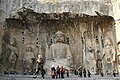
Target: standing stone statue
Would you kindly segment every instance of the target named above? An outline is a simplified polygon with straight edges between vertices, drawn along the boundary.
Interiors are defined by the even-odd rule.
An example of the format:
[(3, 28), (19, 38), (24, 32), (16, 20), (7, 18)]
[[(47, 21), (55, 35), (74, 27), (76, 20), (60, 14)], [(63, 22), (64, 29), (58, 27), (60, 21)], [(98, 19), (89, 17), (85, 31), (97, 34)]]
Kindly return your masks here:
[(32, 51), (32, 47), (27, 47), (26, 52), (25, 52), (23, 57), (23, 61), (24, 65), (23, 63), (24, 69), (25, 74), (26, 73), (33, 72), (34, 65), (33, 67), (35, 60), (35, 56), (33, 52)]
[(103, 68), (104, 74), (111, 75), (113, 71), (113, 56), (115, 53), (114, 49), (112, 45), (113, 45), (111, 41), (113, 40), (109, 39), (111, 38), (105, 37), (104, 43), (103, 56)]
[(16, 66), (18, 58), (18, 50), (16, 40), (13, 36), (10, 40), (10, 45), (8, 45), (11, 51), (9, 58), (10, 63), (9, 66), (9, 71), (15, 71)]
[(59, 66), (57, 65), (62, 66), (64, 66), (64, 68), (69, 69), (70, 69), (70, 67), (72, 64), (72, 56), (71, 51), (69, 45), (65, 43), (65, 34), (64, 36), (63, 32), (59, 31), (55, 33), (55, 39), (54, 37), (55, 42), (54, 40), (55, 44), (54, 42), (50, 47), (50, 59), (52, 60), (46, 62), (48, 63), (45, 63), (51, 67), (51, 65)]
[(91, 35), (93, 34), (89, 33), (86, 33), (85, 39), (86, 41), (86, 45), (85, 43), (86, 47), (85, 60), (85, 66), (86, 70), (88, 70), (93, 74), (97, 73), (96, 72), (96, 61), (94, 52), (95, 52), (93, 48), (92, 41), (92, 36)]

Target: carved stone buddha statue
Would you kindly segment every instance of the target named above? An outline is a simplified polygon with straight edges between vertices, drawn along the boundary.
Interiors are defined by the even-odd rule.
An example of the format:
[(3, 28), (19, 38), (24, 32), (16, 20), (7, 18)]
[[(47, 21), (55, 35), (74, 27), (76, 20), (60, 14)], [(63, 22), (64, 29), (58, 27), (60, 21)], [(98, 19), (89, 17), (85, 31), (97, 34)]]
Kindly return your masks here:
[(72, 63), (72, 58), (71, 51), (69, 45), (65, 43), (65, 35), (60, 31), (56, 32), (55, 35), (54, 42), (56, 43), (53, 43), (50, 47), (50, 59), (51, 59), (50, 63), (46, 63), (48, 64), (58, 66), (56, 65), (63, 66), (65, 68), (70, 69), (70, 67)]

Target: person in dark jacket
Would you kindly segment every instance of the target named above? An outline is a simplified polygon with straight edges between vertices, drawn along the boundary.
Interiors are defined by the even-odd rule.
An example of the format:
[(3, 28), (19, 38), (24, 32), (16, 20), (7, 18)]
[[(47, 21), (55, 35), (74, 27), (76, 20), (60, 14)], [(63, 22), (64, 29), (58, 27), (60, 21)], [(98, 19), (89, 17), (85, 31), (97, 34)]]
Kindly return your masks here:
[(84, 77), (86, 77), (86, 69), (83, 70)]
[(79, 72), (79, 76), (82, 77), (82, 69), (80, 69)]
[(68, 78), (69, 76), (69, 70), (67, 68), (66, 72)]
[(91, 74), (89, 70), (88, 71), (88, 77), (91, 77)]
[(35, 74), (33, 78), (36, 78), (38, 73), (39, 73), (39, 71), (43, 69), (44, 64), (44, 60), (42, 56), (40, 55), (38, 55), (38, 59), (36, 61), (37, 63), (36, 70)]
[(54, 65), (52, 65), (51, 72), (52, 79), (54, 79), (56, 75), (56, 71)]
[(60, 69), (59, 64), (56, 69), (56, 78), (58, 78), (59, 77), (60, 79)]
[(44, 76), (46, 72), (44, 69), (41, 69), (41, 73), (43, 80), (44, 78)]
[(113, 76), (116, 77), (116, 71), (114, 69), (113, 74)]

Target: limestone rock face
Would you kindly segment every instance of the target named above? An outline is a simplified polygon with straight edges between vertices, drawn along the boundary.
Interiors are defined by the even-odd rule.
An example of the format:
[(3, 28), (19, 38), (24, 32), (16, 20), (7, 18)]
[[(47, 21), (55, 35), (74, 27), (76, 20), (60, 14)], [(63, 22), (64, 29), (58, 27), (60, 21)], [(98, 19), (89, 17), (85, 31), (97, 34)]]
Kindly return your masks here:
[[(98, 61), (97, 60), (96, 56), (97, 51), (100, 51), (101, 56), (103, 54), (104, 44), (104, 40), (106, 36), (109, 33), (105, 33), (108, 31), (112, 31), (110, 35), (108, 36), (110, 37), (113, 44), (112, 46), (114, 50), (115, 48), (115, 38), (114, 23), (114, 19), (110, 16), (106, 16), (109, 15), (113, 15), (112, 10), (113, 12), (111, 3), (107, 0), (108, 1), (104, 3), (105, 0), (102, 2), (98, 0), (71, 0), (73, 1), (67, 0), (63, 0), (56, 2), (45, 2), (42, 0), (39, 1), (35, 0), (1, 0), (0, 15), (1, 19), (0, 20), (0, 26), (3, 27), (3, 31), (0, 37), (1, 41), (0, 43), (1, 47), (0, 66), (2, 66), (2, 70), (4, 71), (8, 70), (9, 66), (11, 66), (9, 61), (9, 58), (13, 51), (10, 47), (11, 45), (11, 39), (13, 36), (16, 40), (16, 46), (13, 45), (13, 47), (16, 47), (18, 51), (18, 56), (17, 61), (15, 65), (15, 70), (19, 72), (22, 72), (23, 64), (23, 57), (25, 52), (26, 54), (26, 49), (29, 45), (32, 49), (32, 55), (33, 53), (36, 59), (36, 55), (41, 54), (44, 58), (46, 63), (53, 64), (54, 62), (49, 63), (51, 57), (52, 58), (57, 59), (58, 57), (58, 62), (57, 64), (60, 64), (69, 65), (69, 64), (66, 59), (61, 61), (63, 63), (59, 63), (61, 58), (67, 58), (67, 56), (61, 54), (67, 54), (67, 53), (71, 54), (72, 58), (72, 63), (75, 70), (81, 66), (82, 66), (86, 68), (86, 60), (90, 61), (91, 59), (92, 58), (87, 58), (89, 54), (87, 52), (92, 53), (92, 57), (95, 61), (92, 62)], [(62, 43), (58, 44), (56, 40), (52, 40), (56, 37), (54, 36), (56, 31), (61, 31), (65, 34), (66, 38)], [(52, 45), (56, 51), (53, 52), (58, 55), (51, 56), (50, 49)], [(66, 49), (70, 46), (70, 50)], [(93, 71), (89, 69), (92, 67), (87, 68), (88, 70)], [(95, 12), (95, 11), (97, 11), (97, 16)], [(34, 56), (31, 56), (27, 58), (30, 58)], [(85, 37), (88, 36), (88, 38)], [(87, 33), (88, 35), (85, 34)], [(58, 42), (60, 41), (59, 39)]]
[(70, 70), (70, 68), (73, 63), (72, 52), (71, 54), (70, 46), (69, 45), (65, 43), (65, 36), (66, 38), (65, 33), (64, 35), (61, 31), (57, 31), (59, 32), (56, 32), (55, 37), (55, 42), (54, 43), (50, 45), (50, 51), (49, 52), (50, 56), (48, 57), (50, 61), (51, 59), (51, 63), (49, 60), (49, 64), (47, 61), (46, 66), (49, 67), (47, 66), (51, 67), (51, 65), (59, 66), (57, 65), (62, 66), (65, 68)]
[(110, 1), (106, 0), (108, 1), (104, 0), (8, 0), (10, 1), (6, 0), (1, 0), (0, 15), (1, 19), (0, 17), (0, 23), (3, 24), (4, 24), (5, 18), (10, 17), (15, 17), (16, 14), (17, 16), (17, 12), (21, 10), (23, 7), (23, 6), (27, 8), (29, 8), (35, 11), (35, 12), (42, 13), (54, 13), (52, 12), (59, 13), (66, 12), (81, 13), (85, 13), (91, 15), (95, 15), (95, 12), (93, 11), (98, 11), (102, 13), (107, 15), (111, 15), (111, 16), (113, 15), (112, 4), (110, 2), (112, 1), (108, 0)]

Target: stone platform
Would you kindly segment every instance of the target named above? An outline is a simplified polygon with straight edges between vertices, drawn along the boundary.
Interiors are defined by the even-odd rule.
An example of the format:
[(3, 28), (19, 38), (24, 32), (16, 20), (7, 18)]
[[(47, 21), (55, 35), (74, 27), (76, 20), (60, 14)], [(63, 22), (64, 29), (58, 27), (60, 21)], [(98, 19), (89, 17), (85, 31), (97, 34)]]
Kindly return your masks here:
[[(0, 80), (52, 80), (52, 79), (50, 75), (45, 75), (45, 77), (46, 78), (42, 79), (41, 75), (37, 75), (39, 76), (37, 78), (33, 78), (33, 75), (0, 75)], [(114, 77), (101, 77), (98, 75), (92, 75), (89, 79), (88, 77), (84, 78), (81, 78), (77, 76), (79, 75), (72, 75), (71, 73), (69, 78), (66, 77), (66, 74), (64, 79), (53, 79), (56, 80), (120, 80), (120, 76)]]

